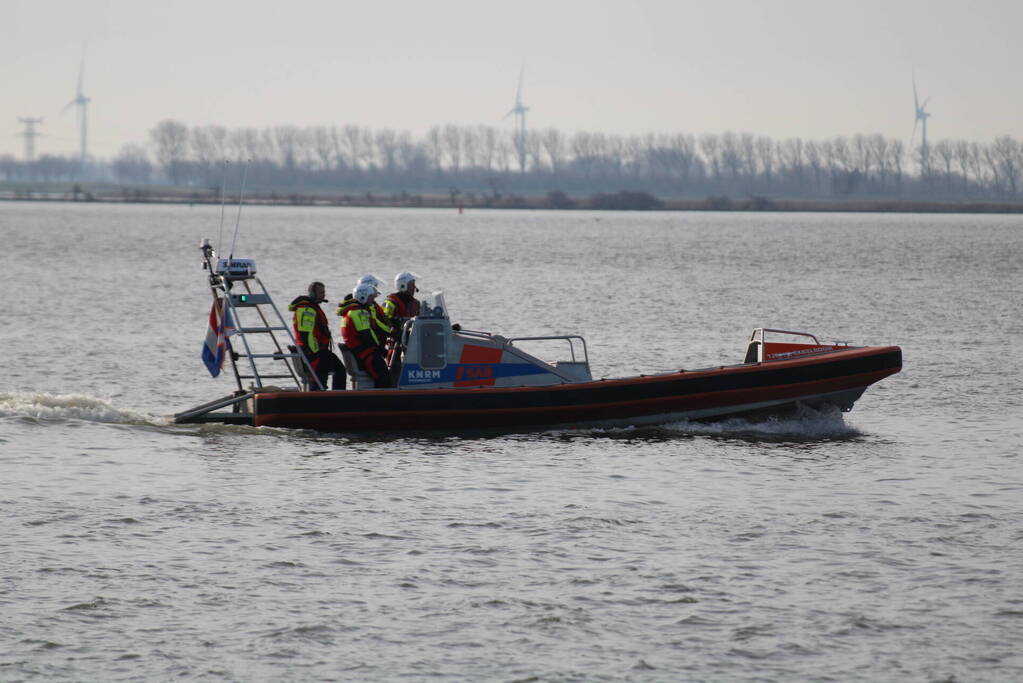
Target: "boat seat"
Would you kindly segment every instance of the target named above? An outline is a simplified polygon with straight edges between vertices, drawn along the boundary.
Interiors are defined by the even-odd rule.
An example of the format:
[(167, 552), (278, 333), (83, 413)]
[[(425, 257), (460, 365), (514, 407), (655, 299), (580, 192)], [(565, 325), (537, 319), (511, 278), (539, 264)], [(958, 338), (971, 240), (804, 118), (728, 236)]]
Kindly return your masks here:
[(744, 361), (745, 364), (748, 364), (761, 362), (760, 353), (760, 342), (755, 340), (749, 343)]
[(373, 379), (368, 373), (363, 370), (356, 357), (346, 346), (339, 344), (340, 352), (341, 350), (343, 364), (350, 379), (354, 390), (375, 388), (375, 384)]
[[(298, 376), (305, 388), (316, 387), (316, 381), (310, 373), (308, 367), (301, 357), (294, 357), (293, 365)], [(294, 345), (288, 345), (288, 350), (293, 354), (300, 354), (299, 349)]]

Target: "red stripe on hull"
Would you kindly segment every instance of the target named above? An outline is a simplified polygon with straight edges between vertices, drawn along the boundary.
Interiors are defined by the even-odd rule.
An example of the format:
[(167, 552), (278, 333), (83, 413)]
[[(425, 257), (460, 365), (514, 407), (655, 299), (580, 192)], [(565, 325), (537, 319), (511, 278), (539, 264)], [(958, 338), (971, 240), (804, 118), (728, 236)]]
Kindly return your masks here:
[[(529, 426), (628, 419), (659, 415), (711, 411), (708, 415), (735, 413), (744, 407), (773, 402), (790, 403), (803, 398), (861, 389), (899, 371), (900, 366), (810, 381), (803, 381), (732, 390), (727, 389), (620, 401), (601, 401), (563, 405), (517, 407), (494, 407), (482, 409), (397, 410), (260, 413), (258, 396), (255, 423), (260, 426), (303, 428), (331, 431), (375, 431), (461, 429)], [(450, 395), (451, 391), (476, 392), (513, 396), (525, 392), (558, 392), (590, 387), (601, 389), (614, 386), (653, 385), (687, 379), (730, 376), (739, 373), (755, 373), (810, 366), (901, 351), (896, 347), (847, 350), (792, 360), (675, 374), (543, 387), (486, 388), (398, 391), (389, 395)], [(309, 395), (292, 392), (264, 395), (280, 401)]]

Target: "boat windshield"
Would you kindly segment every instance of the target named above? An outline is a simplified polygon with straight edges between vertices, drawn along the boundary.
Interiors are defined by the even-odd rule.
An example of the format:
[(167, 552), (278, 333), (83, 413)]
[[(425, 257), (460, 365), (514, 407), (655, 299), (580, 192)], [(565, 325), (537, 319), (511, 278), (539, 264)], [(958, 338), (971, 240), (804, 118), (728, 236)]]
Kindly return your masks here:
[(438, 290), (424, 297), (421, 301), (420, 317), (429, 318), (441, 318), (448, 319), (449, 315), (445, 300), (443, 291)]

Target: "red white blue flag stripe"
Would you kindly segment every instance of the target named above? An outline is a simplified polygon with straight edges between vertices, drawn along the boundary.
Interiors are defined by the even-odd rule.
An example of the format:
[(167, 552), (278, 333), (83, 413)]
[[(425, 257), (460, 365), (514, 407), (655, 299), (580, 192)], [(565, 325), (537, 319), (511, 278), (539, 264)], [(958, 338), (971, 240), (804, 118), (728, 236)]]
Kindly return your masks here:
[(214, 301), (210, 312), (208, 328), (204, 345), (202, 351), (202, 359), (212, 377), (217, 377), (221, 371), (227, 347), (226, 338), (236, 330), (230, 318), (230, 311), (226, 311), (226, 315), (221, 316), (222, 308), (222, 300), (218, 298)]

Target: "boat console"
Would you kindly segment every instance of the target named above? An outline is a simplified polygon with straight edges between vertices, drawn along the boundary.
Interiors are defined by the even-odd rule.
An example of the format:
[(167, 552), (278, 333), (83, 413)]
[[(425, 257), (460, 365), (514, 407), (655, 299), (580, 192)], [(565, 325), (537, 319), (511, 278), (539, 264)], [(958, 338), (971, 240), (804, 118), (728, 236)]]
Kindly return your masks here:
[[(451, 323), (442, 292), (435, 292), (423, 301), (419, 316), (406, 322), (401, 334), (401, 345), (404, 350), (404, 360), (398, 379), (398, 389), (432, 388), (542, 386), (592, 381), (585, 340), (576, 335), (506, 338), (497, 334), (463, 329)], [(522, 348), (523, 342), (532, 347), (547, 346), (552, 342), (561, 347), (564, 358), (549, 362), (540, 359)]]

